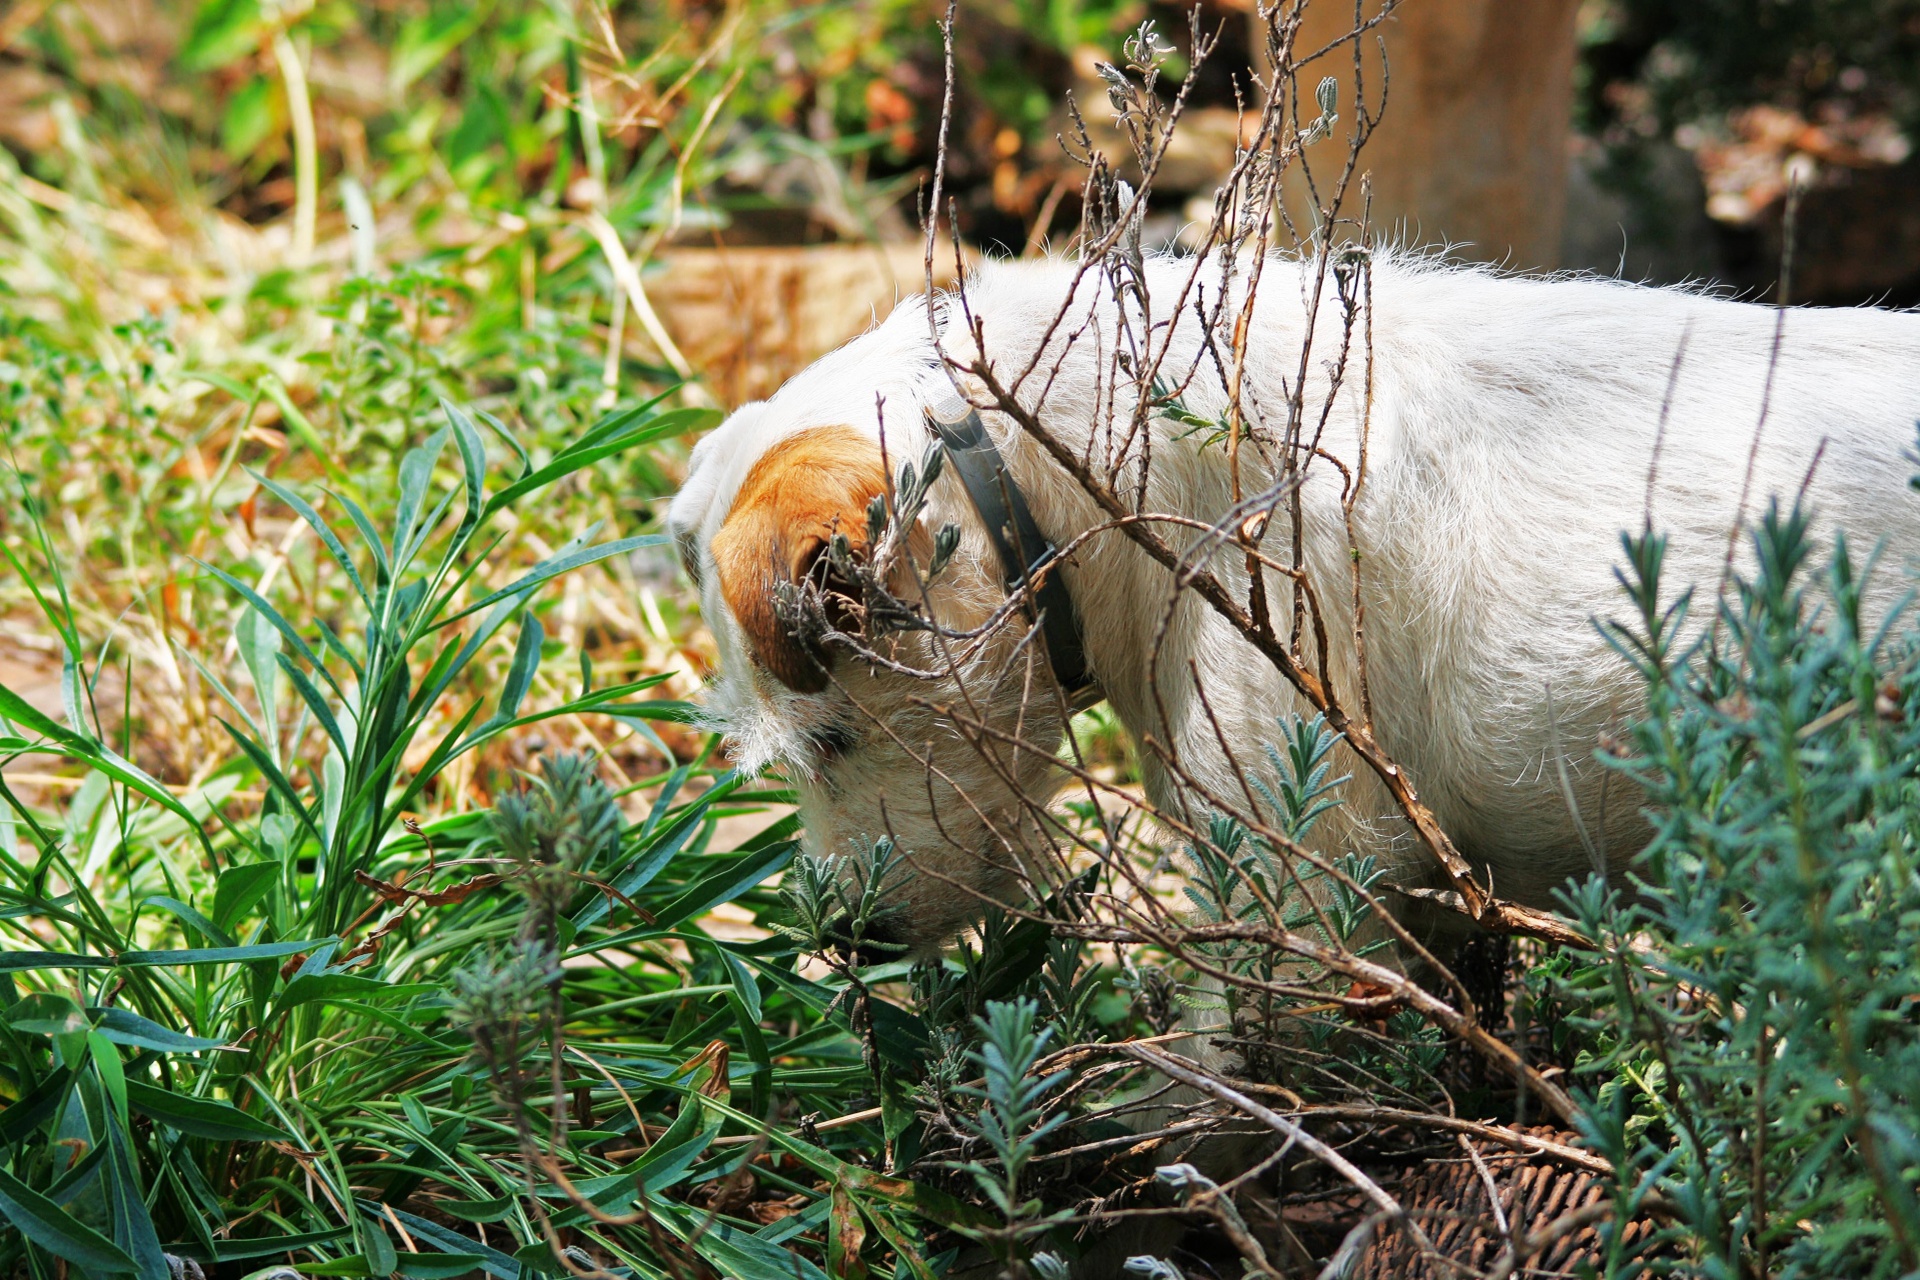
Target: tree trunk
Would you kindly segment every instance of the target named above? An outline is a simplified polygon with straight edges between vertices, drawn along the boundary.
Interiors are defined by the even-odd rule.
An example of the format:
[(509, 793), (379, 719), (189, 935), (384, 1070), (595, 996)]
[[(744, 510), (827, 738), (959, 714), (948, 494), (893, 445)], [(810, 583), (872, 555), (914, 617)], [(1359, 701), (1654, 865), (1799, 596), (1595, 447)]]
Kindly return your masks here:
[[(1558, 264), (1563, 219), (1577, 0), (1405, 0), (1391, 16), (1364, 36), (1363, 72), (1370, 106), (1377, 110), (1382, 86), (1381, 41), (1386, 45), (1388, 98), (1383, 120), (1360, 157), (1360, 169), (1372, 173), (1372, 224), (1375, 236), (1417, 247), (1451, 244), (1460, 255), (1523, 269), (1552, 268)], [(1326, 75), (1340, 81), (1340, 125), (1307, 153), (1323, 196), (1337, 175), (1353, 113), (1353, 47), (1350, 40), (1301, 68), (1302, 118), (1312, 114), (1313, 88)], [(1308, 9), (1296, 46), (1295, 59), (1306, 58), (1353, 31), (1353, 8), (1339, 0), (1319, 0)], [(1306, 212), (1305, 189), (1297, 182), (1289, 194), (1289, 207)], [(1360, 207), (1357, 181), (1344, 211), (1357, 218)], [(1256, 30), (1254, 48), (1264, 50), (1264, 37)]]

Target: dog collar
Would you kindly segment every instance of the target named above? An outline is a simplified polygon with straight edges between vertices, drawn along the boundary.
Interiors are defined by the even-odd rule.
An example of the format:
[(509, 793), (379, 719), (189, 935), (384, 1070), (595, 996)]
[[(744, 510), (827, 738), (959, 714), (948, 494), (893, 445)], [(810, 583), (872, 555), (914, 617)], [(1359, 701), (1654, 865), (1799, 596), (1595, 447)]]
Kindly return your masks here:
[(1085, 710), (1105, 697), (1088, 666), (1082, 629), (1070, 593), (1060, 573), (1052, 571), (1058, 558), (1056, 550), (1040, 531), (1029, 506), (986, 429), (978, 412), (956, 396), (925, 413), (982, 521), (1001, 565), (1009, 593), (1024, 590), (1031, 584), (1026, 601), (1029, 617), (1037, 613), (1041, 640), (1054, 676), (1073, 711)]

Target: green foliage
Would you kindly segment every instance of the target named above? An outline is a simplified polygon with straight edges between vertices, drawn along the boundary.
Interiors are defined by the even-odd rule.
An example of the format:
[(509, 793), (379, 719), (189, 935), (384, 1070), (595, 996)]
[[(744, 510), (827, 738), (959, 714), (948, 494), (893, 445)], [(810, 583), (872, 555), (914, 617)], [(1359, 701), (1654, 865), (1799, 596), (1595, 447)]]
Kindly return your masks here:
[[(1117, 1160), (1153, 1077), (1060, 1049), (1200, 1024), (1253, 1075), (1308, 1098), (1452, 1104), (1447, 1045), (1427, 1021), (1269, 946), (1213, 941), (1194, 956), (1245, 985), (1220, 989), (1146, 945), (1098, 949), (1074, 933), (1091, 894), (1125, 895), (1116, 866), (1168, 865), (1088, 802), (1069, 812), (1100, 862), (1030, 914), (992, 913), (949, 956), (911, 958), (887, 939), (888, 890), (912, 854), (889, 841), (802, 857), (790, 815), (735, 841), (720, 823), (792, 798), (724, 767), (664, 690), (689, 614), (644, 584), (653, 516), (705, 411), (672, 407), (670, 357), (616, 339), (614, 269), (588, 221), (603, 216), (639, 271), (673, 237), (754, 231), (769, 214), (834, 210), (833, 235), (868, 237), (924, 164), (939, 96), (937, 9), (909, 0), (819, 6), (615, 4), (432, 0), (400, 6), (172, 0), (181, 44), (146, 96), (97, 71), (103, 47), (66, 3), (15, 33), (8, 57), (53, 79), (58, 144), (0, 163), (0, 427), (11, 471), (0, 532), (7, 624), (36, 609), (58, 672), (53, 700), (0, 686), (0, 762), (57, 759), (69, 789), (0, 794), (0, 1252), (8, 1275), (171, 1280), (181, 1257), (234, 1274), (286, 1261), (308, 1275), (517, 1279), (590, 1266), (642, 1279), (943, 1275), (969, 1240), (1018, 1274), (1063, 1280), (1067, 1206), (1140, 1180)], [(1686, 608), (1660, 600), (1658, 539), (1628, 542), (1638, 622), (1615, 636), (1647, 682), (1650, 708), (1619, 763), (1647, 790), (1658, 828), (1630, 886), (1584, 885), (1568, 901), (1600, 951), (1545, 955), (1521, 993), (1553, 1060), (1586, 1073), (1589, 1141), (1617, 1164), (1616, 1222), (1658, 1205), (1666, 1271), (1704, 1275), (1900, 1275), (1916, 1266), (1916, 955), (1920, 641), (1903, 629), (1863, 633), (1862, 581), (1841, 544), (1817, 589), (1802, 517), (1776, 512), (1706, 648), (1684, 644)], [(1683, 6), (1630, 0), (1589, 14), (1595, 75), (1640, 81), (1667, 123), (1759, 97), (1914, 113), (1912, 4), (1873, 0)], [(1276, 927), (1377, 955), (1379, 866), (1348, 857), (1314, 870), (1281, 846), (1325, 834), (1342, 786), (1325, 722), (1292, 718), (1241, 755), (1272, 839), (1220, 817), (1193, 843), (1187, 895), (1199, 921)], [(1000, 172), (1049, 142), (1073, 53), (1136, 31), (1120, 93), (1141, 121), (1180, 66), (1133, 0), (1024, 0), (972, 15), (949, 181), (970, 230)], [(607, 654), (559, 596), (578, 582), (613, 583), (661, 644)], [(869, 516), (869, 539), (911, 525), (942, 461), (922, 456)], [(581, 725), (632, 729), (651, 771), (625, 776), (611, 757), (545, 749)], [(1083, 761), (1138, 778), (1110, 710), (1078, 716)], [(268, 244), (304, 189), (317, 192), (320, 238), (312, 267)], [(1156, 387), (1162, 409), (1204, 448), (1226, 429)], [(1603, 1223), (1611, 1276), (1642, 1264)], [(1205, 1180), (1172, 1165), (1162, 1179), (1191, 1200)], [(756, 941), (720, 928), (720, 907), (753, 920)], [(1136, 1258), (1128, 1273), (1179, 1277), (1173, 1262)], [(936, 530), (935, 572), (959, 542)]]
[(1859, 566), (1841, 535), (1822, 566), (1803, 510), (1772, 507), (1753, 534), (1754, 575), (1738, 580), (1704, 635), (1689, 641), (1690, 596), (1662, 600), (1663, 539), (1652, 533), (1624, 540), (1629, 568), (1621, 575), (1637, 616), (1609, 634), (1646, 683), (1648, 707), (1616, 764), (1646, 789), (1655, 833), (1625, 886), (1592, 880), (1568, 892), (1566, 909), (1602, 949), (1534, 975), (1535, 993), (1557, 1001), (1584, 1045), (1588, 1140), (1618, 1167), (1616, 1224), (1662, 1197), (1666, 1262), (1648, 1264), (1624, 1249), (1617, 1226), (1606, 1227), (1606, 1275), (1635, 1276), (1647, 1266), (1689, 1275), (1893, 1276), (1911, 1273), (1920, 1241), (1920, 1031), (1912, 1000), (1920, 985), (1920, 783), (1914, 771), (1920, 756), (1920, 641), (1898, 608), (1880, 620), (1865, 606), (1871, 565)]
[(872, 928), (886, 913), (883, 895), (904, 869), (904, 857), (888, 835), (847, 855), (801, 855), (780, 893), (790, 912), (790, 923), (779, 923), (774, 927), (809, 951), (822, 952), (838, 947), (855, 949), (868, 948), (895, 955), (905, 948), (869, 936)]
[(544, 938), (551, 928), (553, 915), (564, 907), (582, 882), (592, 877), (619, 850), (623, 820), (610, 790), (595, 774), (595, 760), (585, 754), (565, 753), (541, 757), (544, 778), (535, 780), (528, 789), (500, 796), (491, 817), (492, 836), (513, 870), (510, 883), (528, 900), (528, 933)]
[(1037, 1026), (1038, 1004), (1029, 999), (989, 1003), (976, 1023), (980, 1044), (966, 1054), (983, 1078), (981, 1086), (963, 1086), (959, 1092), (981, 1101), (979, 1109), (962, 1124), (987, 1147), (993, 1158), (992, 1164), (975, 1161), (961, 1165), (1004, 1220), (1000, 1229), (980, 1232), (1001, 1259), (1012, 1259), (1020, 1242), (1052, 1226), (1039, 1200), (1022, 1198), (1024, 1170), (1039, 1152), (1042, 1139), (1066, 1120), (1064, 1113), (1047, 1114), (1046, 1097), (1067, 1082), (1071, 1073), (1059, 1070), (1042, 1076), (1036, 1070), (1053, 1033)]
[(1256, 774), (1253, 783), (1280, 816), (1281, 828), (1287, 838), (1297, 842), (1303, 841), (1320, 816), (1340, 803), (1335, 792), (1349, 777), (1328, 778), (1332, 768), (1332, 751), (1340, 736), (1326, 727), (1324, 715), (1317, 715), (1309, 721), (1295, 715), (1282, 722), (1285, 754), (1269, 743), (1263, 746), (1278, 784), (1272, 787)]
[[(238, 1274), (284, 1262), (309, 1275), (515, 1278), (589, 1264), (639, 1276), (938, 1275), (966, 1232), (1030, 1249), (1070, 1191), (1028, 1162), (1007, 1182), (990, 1131), (1031, 1161), (1107, 1100), (1095, 1089), (1030, 1124), (1016, 1041), (980, 1039), (1002, 1002), (1025, 1001), (1031, 1049), (1144, 1030), (1111, 965), (1037, 921), (997, 918), (953, 958), (913, 964), (882, 937), (892, 844), (797, 863), (792, 817), (730, 842), (719, 824), (791, 798), (727, 770), (663, 691), (690, 616), (653, 566), (652, 505), (677, 483), (685, 434), (711, 419), (649, 348), (616, 342), (613, 272), (586, 219), (603, 215), (639, 270), (667, 238), (721, 230), (783, 205), (848, 207), (841, 236), (865, 235), (922, 162), (938, 86), (936, 10), (897, 0), (827, 7), (612, 5), (607, 13), (533, 0), (374, 6), (161, 0), (155, 24), (180, 38), (171, 63), (102, 76), (123, 52), (66, 2), (14, 33), (9, 58), (57, 85), (58, 146), (0, 157), (0, 431), (11, 467), (0, 531), (5, 619), (52, 643), (62, 706), (0, 688), (0, 763), (33, 758), (76, 786), (0, 794), (0, 1213), (0, 1268), (25, 1276), (170, 1277), (179, 1258)], [(1013, 7), (973, 144), (990, 152), (1005, 125), (1043, 139), (1054, 84), (1024, 71), (1137, 19), (1136, 4)], [(577, 589), (641, 611), (658, 646), (571, 620)], [(581, 727), (650, 744), (614, 758), (544, 750)], [(316, 200), (316, 250), (307, 262), (274, 239), (298, 214)], [(901, 477), (907, 522), (941, 465), (936, 452)], [(1009, 1222), (967, 1172), (971, 1160), (1016, 1200)], [(719, 929), (719, 907), (751, 915), (758, 942)], [(970, 1085), (990, 1049), (1003, 1064), (991, 1088)]]
[[(532, 702), (527, 679), (542, 653), (537, 598), (560, 574), (632, 544), (574, 542), (489, 590), (481, 574), (508, 504), (607, 455), (699, 424), (702, 416), (652, 407), (612, 415), (543, 462), (517, 459), (494, 478), (480, 431), (462, 410), (402, 459), (389, 516), (380, 521), (338, 495), (352, 528), (334, 528), (298, 488), (261, 479), (319, 541), (351, 606), (327, 619), (293, 617), (223, 570), (237, 601), (236, 643), (256, 697), (203, 675), (228, 701), (234, 758), (178, 799), (102, 744), (96, 715), (76, 699), (64, 725), (6, 691), (5, 756), (61, 754), (96, 770), (64, 815), (27, 806), (9, 789), (0, 855), (0, 926), (17, 940), (0, 957), (9, 992), (0, 1024), (1, 1200), (21, 1231), (0, 1241), (0, 1265), (49, 1276), (58, 1258), (91, 1274), (168, 1278), (167, 1254), (211, 1264), (291, 1256), (314, 1274), (445, 1277), (551, 1268), (550, 1233), (590, 1221), (526, 1155), (516, 1131), (556, 1148), (593, 1212), (618, 1217), (641, 1195), (653, 1227), (604, 1227), (598, 1245), (640, 1276), (667, 1276), (695, 1255), (728, 1276), (819, 1274), (780, 1243), (825, 1215), (802, 1210), (785, 1230), (713, 1216), (689, 1203), (741, 1163), (722, 1131), (761, 1132), (774, 1095), (833, 1109), (865, 1078), (833, 989), (799, 978), (785, 943), (721, 943), (697, 922), (721, 902), (777, 913), (777, 899), (758, 886), (793, 857), (790, 819), (728, 852), (709, 848), (716, 819), (738, 809), (746, 779), (693, 760), (642, 783), (654, 798), (643, 820), (624, 824), (587, 758), (561, 755), (489, 813), (451, 812), (407, 828), (399, 820), (447, 764), (492, 739), (562, 715), (681, 720), (684, 705), (643, 698), (658, 675)], [(925, 1207), (841, 1160), (868, 1132), (851, 1128), (827, 1144), (784, 1139), (806, 1181), (768, 1171), (789, 1193), (834, 1179), (900, 1249), (914, 1249)], [(424, 717), (516, 621), (520, 628), (504, 680), (445, 720)], [(51, 629), (69, 638), (76, 689), (93, 683), (55, 558), (40, 566)], [(649, 1137), (648, 1157), (628, 1165), (606, 1153)], [(513, 1088), (484, 1047), (512, 1044)], [(265, 796), (249, 809), (227, 799), (244, 782)], [(488, 1241), (448, 1222), (489, 1224)], [(420, 1253), (396, 1244), (396, 1221)]]

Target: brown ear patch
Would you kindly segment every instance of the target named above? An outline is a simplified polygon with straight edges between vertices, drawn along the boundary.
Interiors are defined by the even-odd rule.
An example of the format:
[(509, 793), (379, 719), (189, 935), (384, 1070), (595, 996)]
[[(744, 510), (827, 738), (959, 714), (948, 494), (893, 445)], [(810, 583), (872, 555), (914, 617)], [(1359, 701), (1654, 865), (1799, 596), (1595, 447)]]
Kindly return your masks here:
[(858, 547), (865, 542), (866, 507), (886, 486), (878, 444), (849, 426), (825, 426), (804, 431), (773, 446), (748, 473), (711, 548), (722, 594), (747, 637), (754, 659), (790, 689), (803, 693), (821, 692), (828, 683), (820, 662), (795, 639), (777, 613), (776, 586), (805, 578), (837, 530)]

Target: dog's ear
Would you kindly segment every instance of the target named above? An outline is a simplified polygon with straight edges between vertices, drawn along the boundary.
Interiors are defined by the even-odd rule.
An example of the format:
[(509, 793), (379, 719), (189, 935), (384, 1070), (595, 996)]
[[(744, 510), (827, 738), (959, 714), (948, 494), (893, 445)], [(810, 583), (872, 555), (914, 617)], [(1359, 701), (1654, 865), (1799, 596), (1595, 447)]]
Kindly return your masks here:
[(830, 538), (838, 531), (858, 549), (866, 542), (866, 509), (886, 485), (882, 457), (876, 442), (849, 426), (829, 426), (806, 430), (775, 445), (751, 468), (710, 547), (722, 594), (745, 633), (755, 661), (796, 693), (817, 693), (828, 685), (820, 659), (801, 644), (778, 614), (776, 587), (805, 579), (824, 556)]

